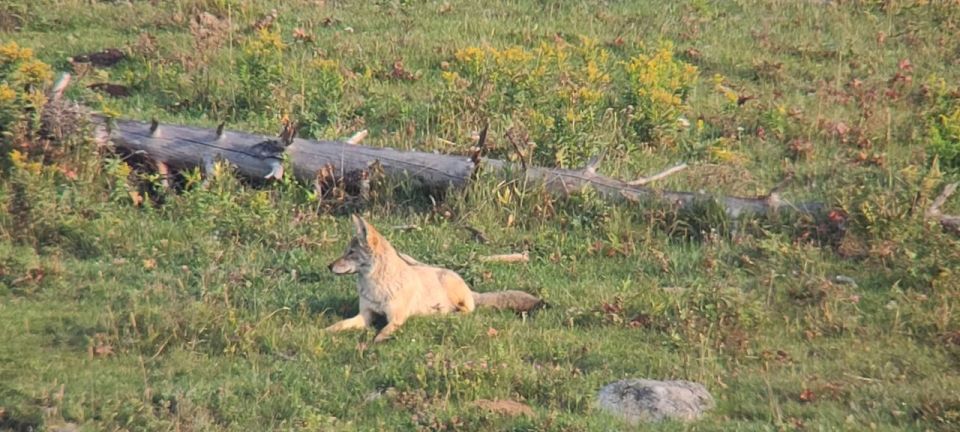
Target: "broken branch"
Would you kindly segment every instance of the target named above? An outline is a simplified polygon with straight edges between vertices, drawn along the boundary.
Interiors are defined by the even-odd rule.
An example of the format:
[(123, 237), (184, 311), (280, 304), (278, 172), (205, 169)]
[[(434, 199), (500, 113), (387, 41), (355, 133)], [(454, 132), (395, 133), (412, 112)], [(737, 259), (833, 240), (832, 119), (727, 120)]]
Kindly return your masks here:
[(941, 193), (933, 202), (926, 212), (926, 216), (929, 218), (936, 218), (942, 215), (941, 208), (952, 195), (954, 194), (960, 183), (954, 183), (946, 185)]
[(943, 228), (960, 235), (960, 216), (956, 215), (947, 215), (943, 214), (941, 208), (946, 202), (956, 191), (960, 183), (954, 183), (946, 185), (942, 192), (934, 201), (925, 213), (925, 217), (928, 219), (938, 220)]
[(403, 225), (401, 225), (390, 227), (394, 230), (403, 231), (420, 231), (421, 229), (422, 228), (418, 225), (414, 224), (407, 224)]
[(55, 102), (59, 101), (62, 97), (64, 92), (71, 82), (72, 75), (68, 73), (63, 73), (51, 89), (49, 96), (49, 100)]
[(156, 161), (156, 165), (158, 174), (160, 175), (161, 185), (164, 189), (170, 189), (170, 171), (168, 166), (165, 162)]
[(660, 180), (666, 177), (683, 170), (688, 167), (686, 163), (682, 163), (652, 176), (646, 177), (641, 177), (635, 180), (626, 183), (627, 185), (634, 186), (643, 186), (649, 183)]
[(356, 145), (363, 141), (368, 135), (368, 130), (364, 129), (364, 130), (359, 131), (350, 137), (346, 142), (353, 145)]
[(471, 233), (475, 241), (480, 242), (478, 243), (484, 244), (489, 243), (489, 240), (485, 234), (480, 230), (474, 227), (470, 226), (464, 226), (465, 229)]
[(583, 169), (584, 174), (593, 175), (597, 173), (597, 169), (603, 158), (605, 154), (605, 151), (601, 151), (600, 153), (593, 157), (588, 161)]
[(502, 254), (498, 255), (484, 256), (478, 257), (479, 262), (491, 262), (514, 263), (524, 263), (529, 262), (529, 255), (527, 251), (522, 253)]

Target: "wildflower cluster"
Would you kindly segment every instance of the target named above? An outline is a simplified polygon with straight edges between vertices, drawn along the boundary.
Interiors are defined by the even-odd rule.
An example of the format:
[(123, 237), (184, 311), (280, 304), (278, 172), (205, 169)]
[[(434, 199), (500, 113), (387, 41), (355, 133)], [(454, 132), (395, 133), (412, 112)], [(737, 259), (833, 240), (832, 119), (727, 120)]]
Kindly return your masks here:
[(595, 40), (583, 36), (576, 44), (560, 40), (555, 43), (543, 43), (535, 49), (519, 47), (468, 47), (457, 50), (442, 76), (446, 88), (442, 96), (443, 112), (451, 114), (451, 119), (480, 121), (501, 116), (509, 126), (511, 140), (519, 136), (523, 138), (515, 147), (526, 147), (529, 157), (539, 163), (560, 166), (578, 166), (591, 157), (613, 145), (607, 136), (620, 133), (648, 141), (655, 137), (656, 131), (675, 125), (678, 115), (686, 109), (685, 98), (697, 77), (696, 68), (673, 58), (672, 47), (666, 43), (652, 55), (638, 55), (625, 62), (617, 61), (612, 54)]
[[(244, 41), (238, 77), (240, 82), (238, 108), (245, 111), (262, 113), (265, 109), (271, 118), (278, 118), (287, 115), (292, 115), (300, 120), (306, 128), (321, 129), (333, 121), (338, 114), (338, 106), (344, 91), (345, 80), (338, 62), (320, 57), (307, 58), (301, 61), (289, 61), (291, 45), (285, 42), (279, 30), (263, 28)], [(322, 134), (320, 130), (313, 130), (312, 134)]]
[(634, 124), (641, 136), (650, 136), (650, 132), (677, 124), (676, 119), (686, 108), (686, 98), (689, 91), (695, 83), (698, 76), (697, 68), (691, 65), (674, 59), (672, 44), (664, 43), (653, 55), (639, 55), (633, 58), (627, 66), (632, 91), (631, 96), (637, 108), (637, 115)]
[(27, 112), (39, 113), (46, 100), (42, 89), (51, 81), (53, 74), (50, 66), (34, 57), (33, 51), (29, 48), (22, 48), (15, 41), (0, 45), (0, 130), (7, 131), (13, 129), (15, 123), (24, 119)]

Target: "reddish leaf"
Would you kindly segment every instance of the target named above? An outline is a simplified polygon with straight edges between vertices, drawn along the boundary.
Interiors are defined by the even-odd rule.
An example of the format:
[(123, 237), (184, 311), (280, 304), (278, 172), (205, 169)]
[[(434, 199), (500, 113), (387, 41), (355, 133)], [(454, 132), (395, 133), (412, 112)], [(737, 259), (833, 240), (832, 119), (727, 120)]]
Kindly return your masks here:
[(898, 64), (899, 69), (908, 72), (912, 70), (912, 65), (909, 59), (902, 59)]

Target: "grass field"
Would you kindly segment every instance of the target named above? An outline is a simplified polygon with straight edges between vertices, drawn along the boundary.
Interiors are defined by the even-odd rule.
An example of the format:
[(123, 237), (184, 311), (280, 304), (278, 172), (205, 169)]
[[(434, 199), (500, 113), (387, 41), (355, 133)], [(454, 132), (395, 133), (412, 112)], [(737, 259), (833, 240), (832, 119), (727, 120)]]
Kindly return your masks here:
[[(687, 379), (705, 384), (718, 406), (698, 423), (659, 423), (650, 430), (959, 430), (960, 418), (960, 242), (923, 213), (945, 184), (960, 180), (960, 9), (956, 2), (888, 1), (453, 1), (193, 0), (147, 1), (14, 0), (0, 4), (0, 204), (0, 429), (167, 430), (619, 430), (629, 427), (592, 406), (598, 388), (620, 378)], [(49, 83), (53, 71), (72, 71), (78, 80), (67, 95), (105, 114), (138, 118), (276, 134), (284, 114), (300, 121), (302, 136), (332, 140), (368, 127), (368, 144), (466, 155), (473, 134), (489, 121), (492, 156), (572, 169), (605, 150), (601, 173), (629, 180), (683, 161), (692, 166), (654, 187), (747, 196), (762, 195), (787, 176), (784, 199), (822, 201), (834, 210), (829, 217), (790, 216), (731, 221), (711, 206), (683, 213), (666, 207), (607, 203), (589, 192), (560, 200), (534, 187), (487, 178), (432, 200), (405, 183), (387, 183), (367, 202), (318, 198), (309, 185), (289, 181), (254, 186), (227, 173), (202, 186), (188, 181), (178, 192), (156, 192), (157, 177), (75, 138), (53, 149), (38, 146), (28, 109), (42, 104), (23, 82)], [(322, 328), (357, 311), (355, 278), (335, 278), (326, 268), (352, 236), (348, 213), (361, 210), (402, 252), (459, 271), (477, 291), (521, 289), (545, 298), (550, 307), (524, 318), (504, 311), (412, 319), (390, 343), (372, 345), (373, 331), (326, 335)], [(509, 399), (530, 405), (535, 417), (500, 417), (475, 408), (478, 399)], [(73, 66), (67, 58), (107, 48), (121, 49), (128, 57), (112, 67)], [(524, 251), (531, 253), (528, 264), (480, 263), (476, 256)], [(99, 83), (124, 85), (128, 97), (111, 97), (86, 86)], [(960, 198), (953, 197), (943, 210), (960, 214)], [(466, 226), (485, 232), (487, 244), (475, 241)], [(252, 28), (275, 7), (274, 22)]]

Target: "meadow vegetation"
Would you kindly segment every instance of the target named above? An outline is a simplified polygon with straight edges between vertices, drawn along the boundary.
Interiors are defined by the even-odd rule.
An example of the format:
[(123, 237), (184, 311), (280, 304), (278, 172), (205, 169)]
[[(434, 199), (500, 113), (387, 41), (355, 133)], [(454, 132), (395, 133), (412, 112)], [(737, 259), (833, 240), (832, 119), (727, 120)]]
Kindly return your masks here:
[[(0, 429), (29, 430), (77, 425), (84, 430), (615, 430), (627, 427), (591, 405), (600, 386), (621, 378), (688, 379), (708, 386), (719, 406), (699, 423), (660, 423), (653, 430), (950, 430), (960, 428), (960, 253), (958, 237), (923, 216), (943, 186), (960, 178), (960, 3), (943, 1), (488, 1), (179, 0), (165, 1), (14, 0), (0, 7)], [(529, 185), (482, 176), (464, 190), (424, 192), (403, 181), (380, 182), (369, 199), (317, 193), (313, 185), (290, 180), (253, 184), (222, 166), (205, 183), (198, 171), (181, 172), (174, 190), (164, 190), (157, 173), (76, 133), (62, 138), (42, 126), (41, 115), (55, 71), (71, 71), (77, 79), (66, 95), (104, 115), (215, 127), (222, 120), (235, 129), (274, 134), (284, 116), (299, 120), (301, 136), (333, 140), (368, 127), (371, 145), (468, 155), (475, 133), (489, 124), (490, 155), (528, 164), (576, 168), (603, 152), (600, 172), (627, 180), (684, 161), (691, 167), (655, 187), (747, 196), (763, 195), (785, 177), (784, 199), (826, 203), (825, 215), (783, 214), (732, 220), (708, 202), (693, 209), (606, 202), (589, 191), (561, 199)], [(335, 278), (326, 268), (352, 236), (348, 213), (362, 211), (399, 249), (423, 261), (456, 269), (478, 291), (521, 289), (545, 298), (548, 307), (529, 316), (483, 310), (471, 315), (412, 319), (385, 345), (372, 345), (373, 331), (328, 335), (321, 329), (357, 310), (354, 278)], [(476, 408), (478, 399), (510, 399), (531, 406), (535, 416), (501, 417)], [(67, 58), (114, 47), (126, 57), (108, 68)], [(477, 256), (529, 250), (528, 264), (481, 263)], [(960, 199), (954, 197), (942, 210), (960, 214)]]

